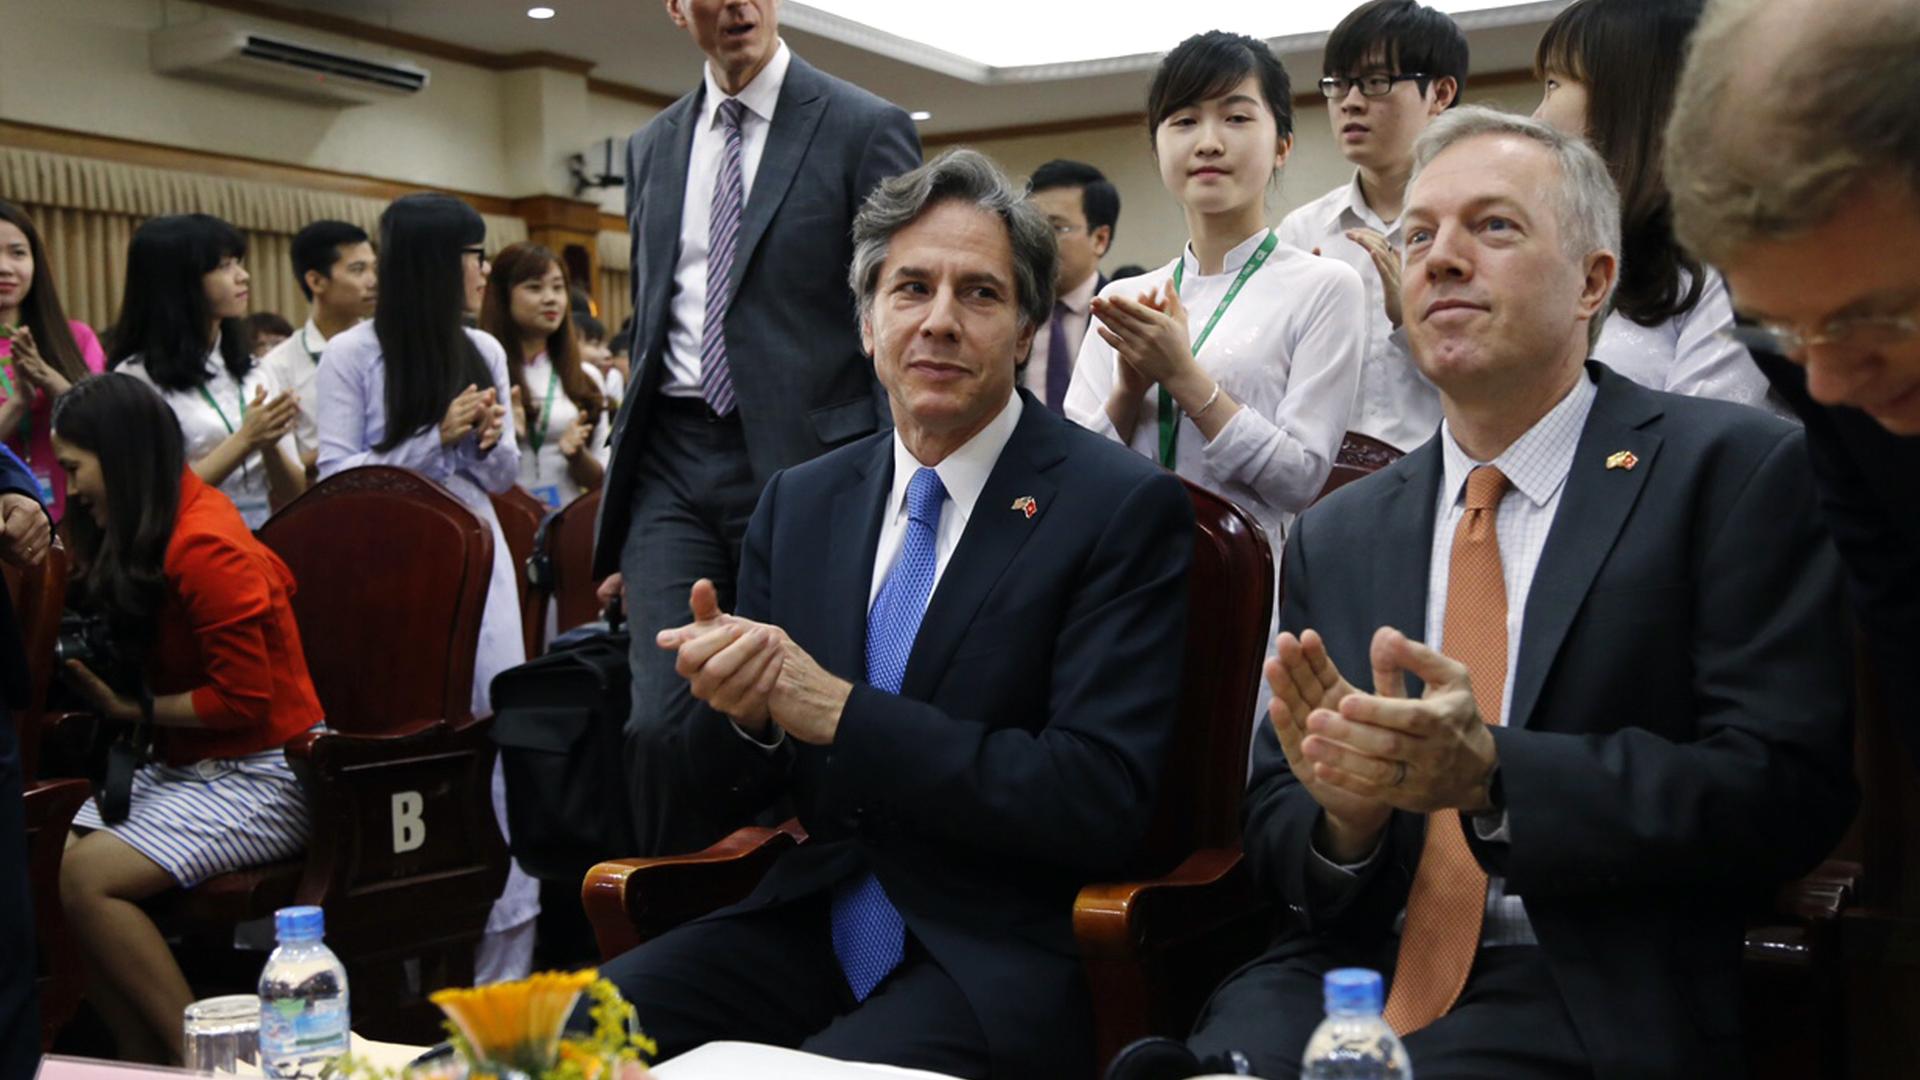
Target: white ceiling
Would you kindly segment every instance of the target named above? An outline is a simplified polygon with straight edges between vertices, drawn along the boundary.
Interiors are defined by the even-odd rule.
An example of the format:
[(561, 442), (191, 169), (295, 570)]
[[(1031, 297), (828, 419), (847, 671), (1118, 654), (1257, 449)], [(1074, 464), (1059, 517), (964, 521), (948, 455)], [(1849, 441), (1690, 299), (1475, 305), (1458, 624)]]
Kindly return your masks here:
[[(782, 36), (815, 66), (855, 82), (908, 109), (933, 113), (921, 130), (928, 135), (1115, 115), (1141, 109), (1153, 53), (1034, 67), (995, 68), (944, 50), (942, 44), (908, 40), (793, 1), (782, 7)], [(659, 0), (542, 0), (558, 12), (552, 20), (527, 19), (528, 0), (277, 0), (283, 4), (495, 52), (550, 51), (593, 61), (595, 76), (676, 97), (698, 81), (702, 59), (687, 35), (670, 24)], [(1459, 15), (1471, 42), (1476, 74), (1527, 69), (1542, 28), (1569, 0), (1545, 0)], [(1299, 92), (1306, 91), (1318, 76), (1324, 29), (1274, 40)], [(1080, 8), (1107, 18), (1124, 15), (1128, 0), (1025, 0), (1025, 4)], [(980, 3), (952, 5), (955, 30), (981, 16)], [(1169, 28), (1169, 47), (1191, 28)], [(1156, 2), (1137, 4), (1144, 18), (1161, 6)]]

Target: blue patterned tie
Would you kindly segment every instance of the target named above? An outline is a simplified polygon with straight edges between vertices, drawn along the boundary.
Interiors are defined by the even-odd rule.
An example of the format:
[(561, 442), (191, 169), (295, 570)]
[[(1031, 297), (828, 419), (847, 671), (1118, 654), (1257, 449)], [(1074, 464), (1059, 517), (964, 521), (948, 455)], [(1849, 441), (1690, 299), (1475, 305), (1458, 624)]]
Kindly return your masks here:
[[(912, 477), (905, 495), (909, 520), (899, 558), (883, 583), (869, 615), (866, 650), (867, 682), (877, 689), (897, 694), (935, 578), (937, 533), (941, 509), (947, 494), (934, 468), (921, 467)], [(870, 872), (837, 885), (832, 898), (831, 921), (832, 943), (856, 1002), (864, 1001), (878, 983), (901, 961), (904, 944), (904, 922), (875, 876)]]
[(714, 187), (710, 216), (707, 279), (701, 349), (701, 394), (715, 414), (728, 416), (736, 406), (723, 324), (731, 299), (731, 275), (744, 200), (741, 122), (745, 107), (738, 99), (728, 98), (717, 106), (724, 143), (720, 171)]

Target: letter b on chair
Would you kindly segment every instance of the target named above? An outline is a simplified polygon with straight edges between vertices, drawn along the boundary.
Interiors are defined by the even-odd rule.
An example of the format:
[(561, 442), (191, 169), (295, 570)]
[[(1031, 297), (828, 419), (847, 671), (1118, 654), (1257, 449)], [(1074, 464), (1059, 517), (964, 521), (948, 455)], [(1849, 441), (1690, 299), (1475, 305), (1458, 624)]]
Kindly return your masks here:
[(425, 843), (426, 829), (423, 816), (424, 798), (419, 791), (400, 791), (391, 795), (392, 813), (393, 853), (398, 854), (418, 849)]

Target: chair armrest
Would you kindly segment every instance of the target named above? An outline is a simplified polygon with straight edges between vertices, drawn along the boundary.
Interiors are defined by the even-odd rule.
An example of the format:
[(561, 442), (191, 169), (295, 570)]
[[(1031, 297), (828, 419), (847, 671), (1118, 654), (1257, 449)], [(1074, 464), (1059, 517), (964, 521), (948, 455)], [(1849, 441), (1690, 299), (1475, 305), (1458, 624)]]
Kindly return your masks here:
[(792, 820), (776, 828), (743, 827), (701, 852), (684, 855), (623, 859), (601, 862), (590, 869), (583, 882), (582, 901), (604, 961), (613, 958), (676, 926), (745, 898), (781, 854), (804, 841), (806, 832)]
[(1245, 914), (1255, 903), (1239, 849), (1214, 848), (1197, 850), (1166, 875), (1153, 880), (1084, 886), (1076, 898), (1073, 918), (1076, 937), (1084, 958), (1133, 961), (1143, 949), (1154, 946), (1156, 932), (1170, 930), (1177, 934), (1201, 931)]
[(1836, 946), (1831, 943), (1839, 917), (1854, 905), (1861, 869), (1858, 863), (1831, 859), (1802, 878), (1783, 885), (1775, 895), (1768, 911), (1750, 924), (1745, 937), (1744, 953), (1748, 962), (1775, 966), (1809, 967), (1834, 957), (1815, 954), (1836, 952)]

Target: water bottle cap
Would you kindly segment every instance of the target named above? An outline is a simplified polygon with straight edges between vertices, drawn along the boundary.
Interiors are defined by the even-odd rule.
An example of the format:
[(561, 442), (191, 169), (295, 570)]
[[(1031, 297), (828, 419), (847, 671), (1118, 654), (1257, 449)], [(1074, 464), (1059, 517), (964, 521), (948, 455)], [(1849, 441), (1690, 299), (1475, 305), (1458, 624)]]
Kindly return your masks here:
[(1324, 993), (1325, 1009), (1328, 1014), (1356, 1014), (1377, 1015), (1381, 1012), (1384, 994), (1382, 976), (1373, 970), (1361, 968), (1345, 968), (1328, 971), (1324, 977)]
[(292, 906), (277, 910), (275, 914), (276, 937), (281, 942), (319, 940), (324, 936), (324, 910), (317, 906)]

